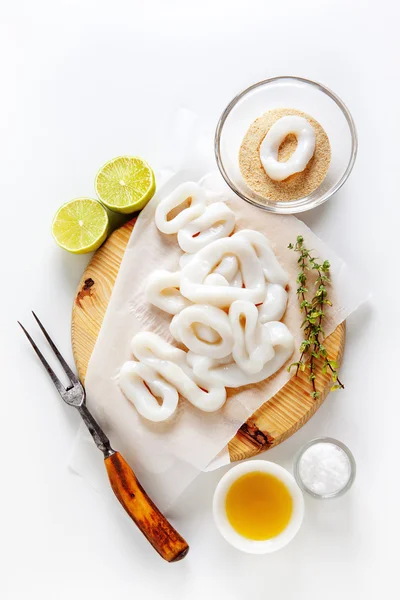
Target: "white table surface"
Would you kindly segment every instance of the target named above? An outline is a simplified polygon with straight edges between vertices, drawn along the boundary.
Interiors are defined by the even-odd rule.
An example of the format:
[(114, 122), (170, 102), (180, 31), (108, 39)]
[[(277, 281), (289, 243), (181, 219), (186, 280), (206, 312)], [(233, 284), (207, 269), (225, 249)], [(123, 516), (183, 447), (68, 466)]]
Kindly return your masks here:
[[(1, 303), (1, 528), (0, 597), (6, 600), (35, 599), (50, 600), (133, 597), (174, 599), (268, 597), (283, 599), (371, 599), (397, 580), (399, 523), (398, 492), (398, 440), (400, 404), (397, 388), (399, 324), (399, 170), (400, 160), (398, 3), (391, 1), (310, 0), (278, 2), (249, 0), (155, 1), (46, 0), (6, 2), (1, 2), (0, 49), (2, 91), (0, 95)], [(264, 457), (289, 467), (300, 444), (323, 433), (340, 438), (353, 449), (359, 469), (353, 491), (338, 501), (318, 502), (307, 498), (304, 525), (291, 546), (271, 556), (249, 556), (234, 550), (218, 535), (211, 518), (211, 498), (222, 471), (199, 476), (168, 515), (192, 545), (186, 560), (173, 566), (162, 562), (131, 524), (117, 503), (111, 503), (66, 468), (79, 416), (61, 403), (15, 324), (18, 318), (35, 330), (28, 310), (37, 310), (70, 361), (70, 312), (75, 289), (88, 258), (71, 256), (56, 247), (48, 231), (52, 217), (59, 204), (79, 195), (93, 195), (93, 176), (100, 165), (113, 156), (126, 153), (141, 155), (157, 166), (161, 134), (176, 108), (191, 108), (213, 125), (231, 97), (252, 82), (277, 74), (297, 74), (323, 82), (339, 94), (349, 106), (358, 127), (360, 147), (354, 172), (344, 188), (326, 205), (304, 216), (306, 222), (368, 281), (373, 299), (348, 320), (348, 341), (341, 375), (347, 390), (331, 395), (316, 415), (299, 433)]]

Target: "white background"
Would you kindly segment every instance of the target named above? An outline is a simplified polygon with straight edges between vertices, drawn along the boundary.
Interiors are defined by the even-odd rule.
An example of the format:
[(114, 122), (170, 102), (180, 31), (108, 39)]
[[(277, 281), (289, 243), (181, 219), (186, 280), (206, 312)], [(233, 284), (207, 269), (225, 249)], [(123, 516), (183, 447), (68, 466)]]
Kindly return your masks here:
[[(349, 0), (257, 1), (253, 0), (145, 1), (46, 0), (6, 2), (1, 1), (0, 53), (1, 69), (0, 117), (1, 285), (1, 525), (0, 598), (7, 600), (34, 599), (51, 600), (131, 597), (176, 599), (221, 598), (337, 599), (374, 599), (390, 583), (396, 596), (399, 527), (398, 488), (398, 439), (400, 408), (398, 385), (399, 296), (398, 292), (400, 117), (398, 2)], [(278, 74), (294, 74), (322, 81), (343, 98), (353, 115), (359, 131), (359, 156), (351, 178), (332, 201), (304, 217), (307, 223), (367, 281), (374, 297), (349, 320), (346, 353), (341, 375), (347, 390), (331, 395), (315, 417), (297, 435), (265, 456), (289, 468), (298, 446), (315, 435), (328, 434), (340, 438), (352, 448), (359, 468), (354, 490), (338, 501), (319, 502), (306, 499), (306, 518), (298, 537), (285, 549), (271, 556), (248, 556), (230, 548), (215, 530), (211, 515), (211, 498), (221, 471), (199, 477), (185, 493), (169, 515), (192, 546), (186, 560), (173, 566), (162, 562), (136, 530), (117, 503), (108, 501), (66, 468), (79, 416), (61, 403), (16, 325), (17, 317), (37, 333), (28, 310), (37, 310), (70, 361), (70, 304), (88, 257), (73, 257), (55, 247), (49, 232), (52, 216), (60, 204), (75, 196), (93, 195), (93, 175), (107, 159), (120, 154), (140, 154), (157, 168), (165, 128), (177, 108), (191, 108), (214, 127), (221, 110), (239, 90), (258, 80)]]

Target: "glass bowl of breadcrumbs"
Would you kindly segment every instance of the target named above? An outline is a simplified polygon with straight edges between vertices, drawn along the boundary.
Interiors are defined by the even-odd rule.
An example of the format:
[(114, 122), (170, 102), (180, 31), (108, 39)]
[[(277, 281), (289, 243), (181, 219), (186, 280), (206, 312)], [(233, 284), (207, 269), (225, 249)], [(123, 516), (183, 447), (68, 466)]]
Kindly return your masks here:
[[(348, 109), (339, 97), (323, 85), (307, 79), (291, 76), (282, 76), (264, 80), (249, 87), (236, 96), (223, 111), (217, 126), (215, 136), (215, 155), (220, 172), (231, 189), (244, 200), (266, 211), (284, 214), (304, 212), (324, 203), (340, 189), (351, 173), (357, 155), (357, 133), (353, 119)], [(316, 139), (314, 154), (304, 170), (294, 174), (283, 181), (274, 181), (269, 178), (263, 167), (260, 156), (260, 147), (271, 126), (281, 117), (296, 115), (305, 118), (314, 128)], [(277, 161), (287, 161), (297, 148), (297, 138), (290, 133), (280, 144)]]

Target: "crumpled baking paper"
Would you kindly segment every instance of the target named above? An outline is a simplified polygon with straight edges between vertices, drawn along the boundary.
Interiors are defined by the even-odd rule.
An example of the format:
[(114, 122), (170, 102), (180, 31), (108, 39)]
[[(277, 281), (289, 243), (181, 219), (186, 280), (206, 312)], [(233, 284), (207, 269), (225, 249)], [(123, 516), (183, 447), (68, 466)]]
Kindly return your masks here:
[[(160, 233), (154, 224), (154, 213), (158, 202), (184, 181), (199, 181), (213, 201), (226, 201), (236, 214), (236, 229), (256, 229), (267, 236), (281, 264), (290, 274), (288, 307), (283, 320), (294, 335), (297, 349), (302, 340), (301, 319), (296, 295), (297, 255), (286, 247), (302, 234), (307, 247), (313, 248), (314, 254), (330, 260), (333, 285), (330, 294), (334, 306), (327, 315), (325, 329), (327, 336), (354, 310), (366, 299), (365, 293), (345, 263), (323, 244), (304, 223), (292, 216), (273, 215), (247, 204), (230, 190), (213, 168), (210, 139), (203, 133), (200, 121), (190, 113), (183, 112), (177, 127), (180, 147), (184, 153), (164, 170), (156, 195), (142, 211), (136, 223), (126, 250), (97, 342), (90, 361), (85, 382), (88, 406), (110, 439), (113, 447), (121, 452), (132, 467), (146, 490), (162, 510), (168, 508), (199, 472), (211, 465), (213, 469), (230, 461), (226, 445), (239, 428), (261, 405), (275, 394), (291, 377), (284, 367), (276, 375), (263, 382), (234, 390), (229, 388), (227, 401), (222, 409), (214, 413), (206, 413), (198, 410), (185, 400), (181, 398), (178, 411), (171, 420), (161, 423), (148, 422), (139, 415), (134, 407), (124, 396), (117, 385), (118, 372), (125, 361), (131, 359), (130, 345), (133, 335), (140, 331), (151, 331), (174, 343), (168, 329), (171, 317), (145, 301), (144, 294), (148, 274), (155, 269), (177, 270), (181, 253), (175, 237)], [(82, 425), (70, 462), (72, 469), (87, 478), (98, 489), (103, 489), (107, 478), (99, 470), (100, 456), (89, 436)]]

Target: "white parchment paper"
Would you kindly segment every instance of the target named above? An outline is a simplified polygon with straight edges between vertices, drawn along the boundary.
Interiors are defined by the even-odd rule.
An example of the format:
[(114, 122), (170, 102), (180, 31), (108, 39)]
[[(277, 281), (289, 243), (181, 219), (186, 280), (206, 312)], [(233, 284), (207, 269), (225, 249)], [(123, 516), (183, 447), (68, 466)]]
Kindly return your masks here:
[[(168, 328), (172, 317), (145, 302), (144, 293), (148, 274), (158, 268), (177, 270), (181, 252), (174, 236), (168, 236), (159, 232), (154, 224), (154, 214), (158, 201), (183, 182), (189, 180), (200, 181), (212, 200), (224, 200), (234, 210), (237, 220), (236, 230), (248, 228), (260, 231), (268, 237), (281, 264), (290, 274), (289, 302), (284, 320), (295, 337), (297, 348), (302, 340), (300, 325), (302, 320), (296, 295), (297, 256), (286, 247), (300, 234), (304, 236), (307, 247), (313, 248), (315, 254), (331, 261), (331, 276), (334, 286), (330, 295), (335, 303), (326, 320), (325, 328), (327, 336), (366, 298), (366, 294), (344, 262), (331, 251), (300, 221), (292, 216), (273, 215), (249, 205), (233, 194), (216, 171), (208, 173), (212, 161), (206, 144), (207, 136), (202, 135), (198, 120), (190, 114), (184, 113), (177, 130), (180, 134), (180, 143), (186, 152), (175, 163), (175, 172), (172, 164), (164, 171), (164, 183), (158, 186), (157, 194), (140, 214), (127, 247), (98, 339), (89, 364), (86, 380), (88, 406), (111, 440), (113, 447), (119, 450), (134, 469), (145, 488), (162, 510), (173, 502), (199, 472), (206, 469), (210, 462), (218, 455), (215, 467), (224, 464), (229, 460), (226, 445), (246, 419), (284, 385), (290, 377), (285, 368), (267, 381), (235, 390), (228, 390), (228, 399), (224, 407), (216, 413), (203, 413), (184, 400), (180, 401), (179, 409), (173, 419), (164, 423), (151, 423), (140, 417), (129, 401), (124, 397), (117, 384), (118, 372), (124, 362), (132, 357), (129, 348), (133, 335), (140, 331), (152, 331), (173, 343)], [(87, 444), (87, 433), (80, 433), (71, 461), (73, 469), (91, 480), (99, 490), (103, 486), (104, 476), (95, 477), (92, 455), (95, 451), (93, 443)]]

